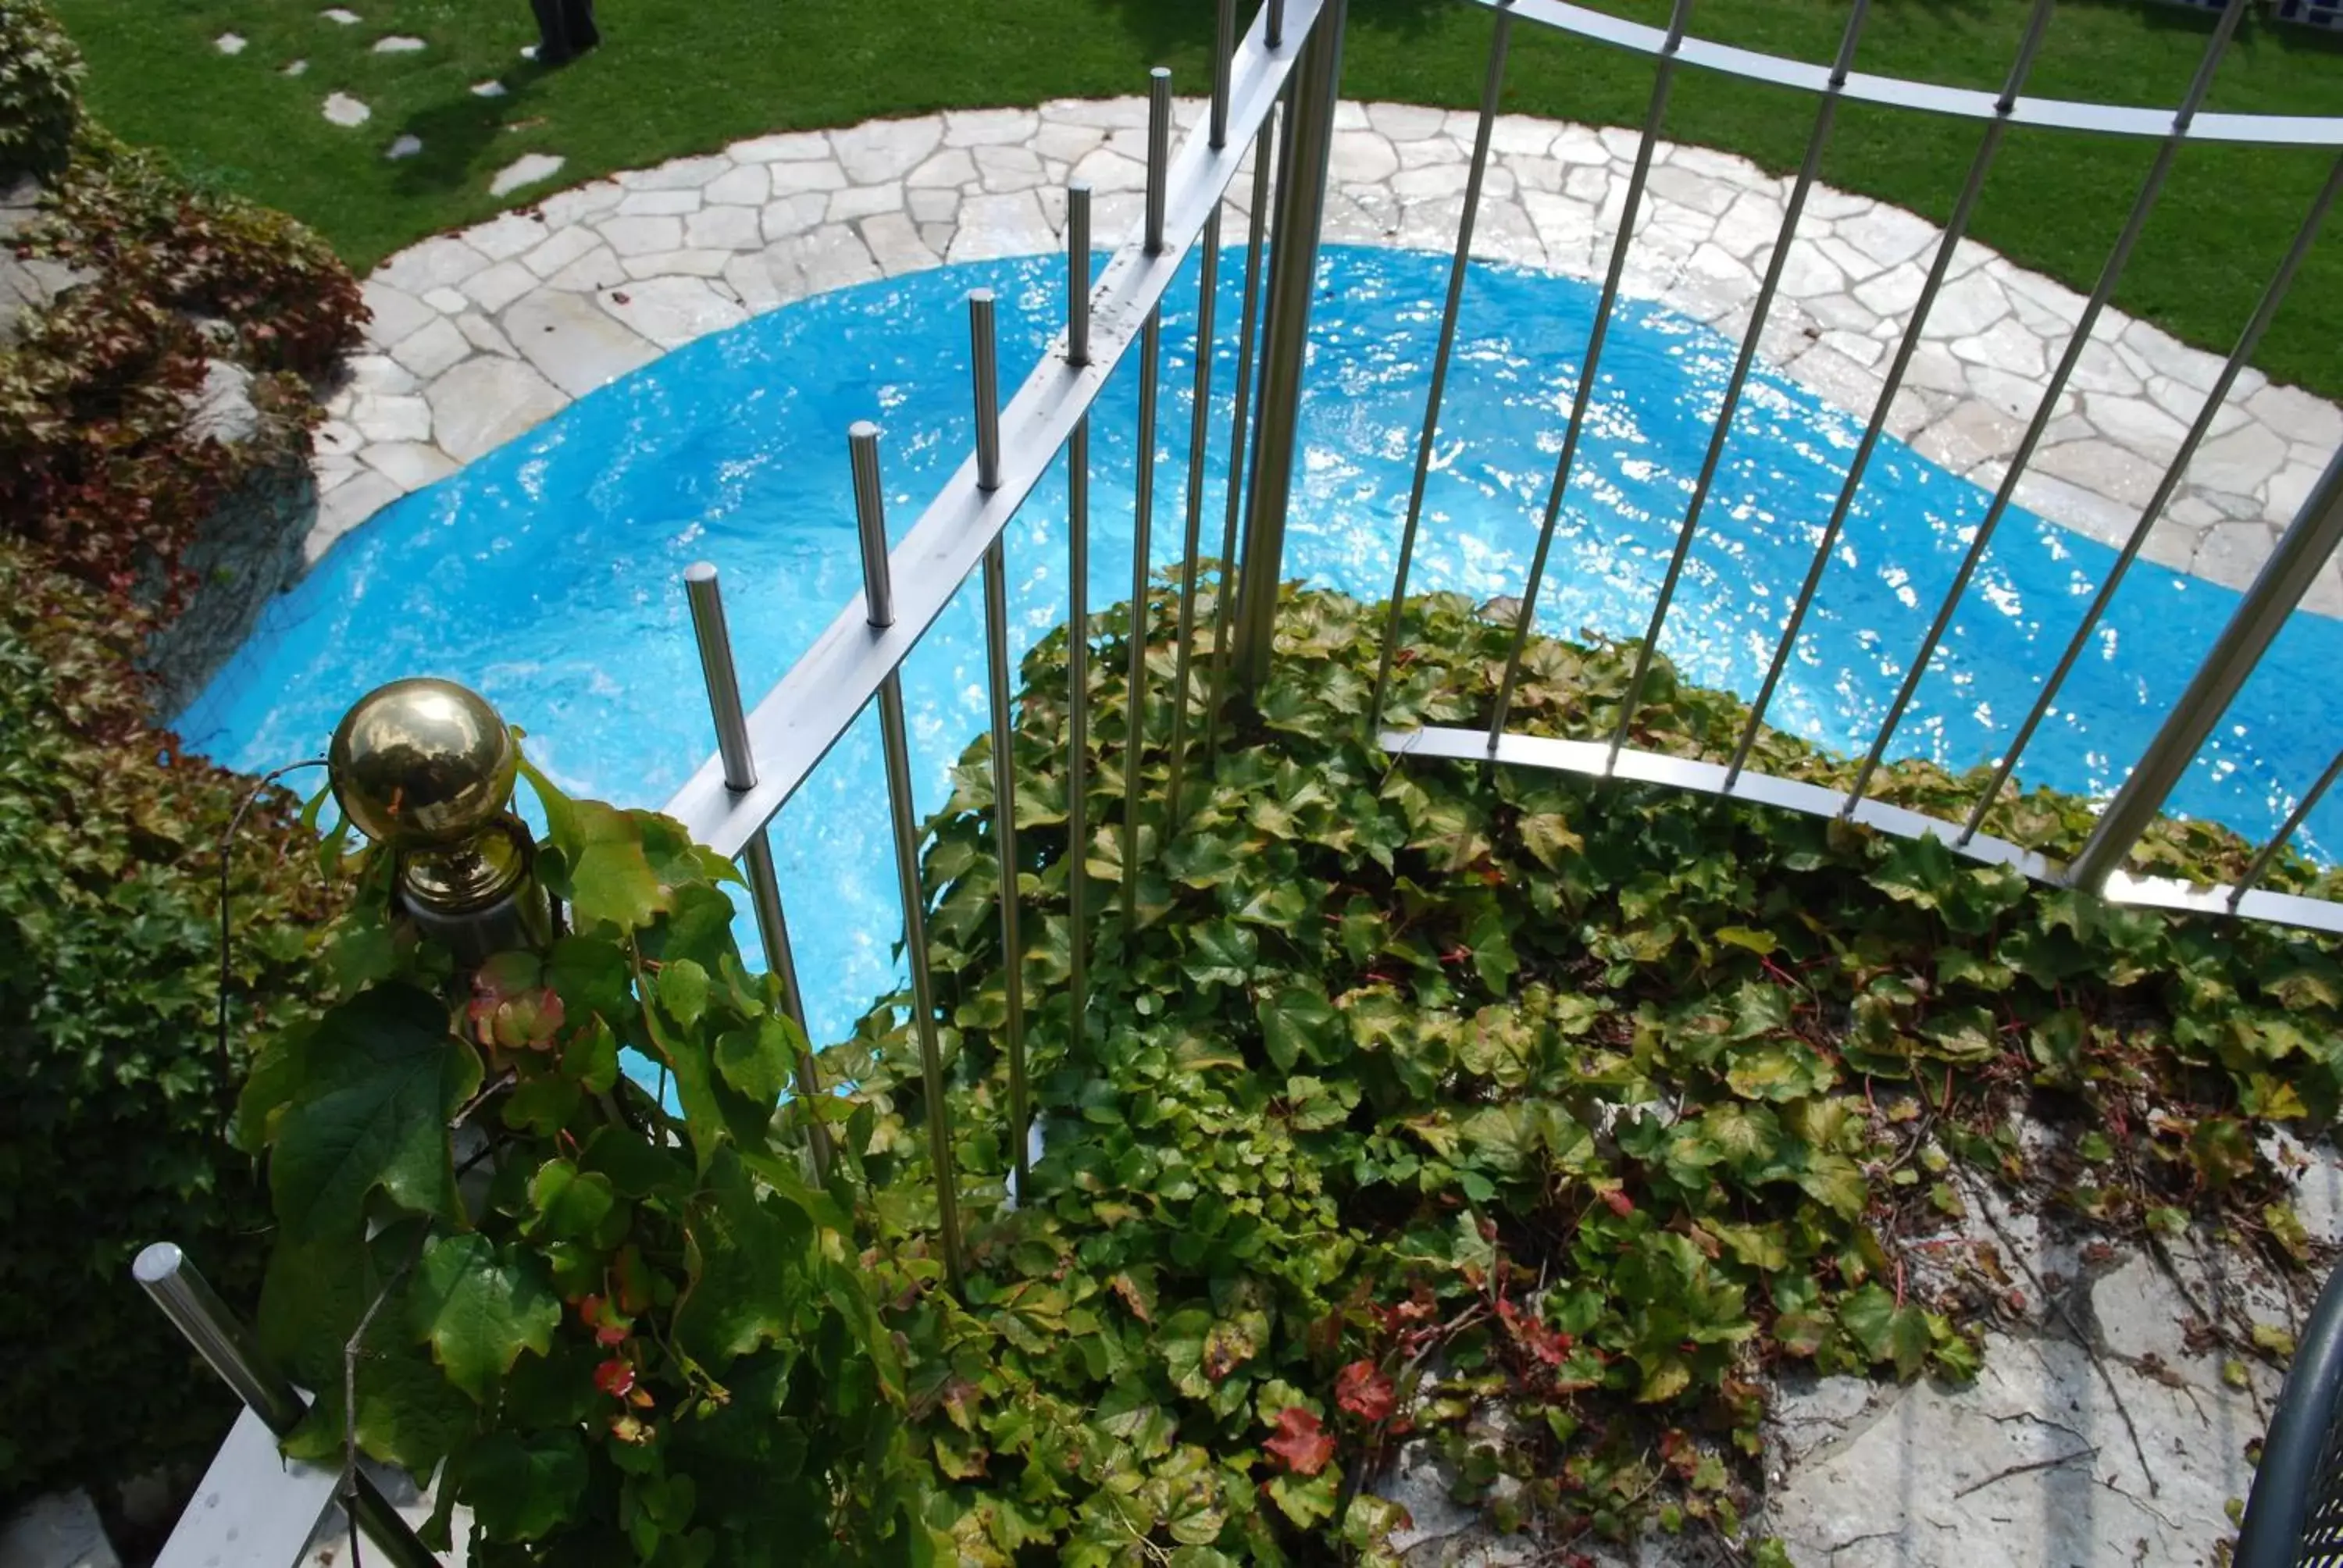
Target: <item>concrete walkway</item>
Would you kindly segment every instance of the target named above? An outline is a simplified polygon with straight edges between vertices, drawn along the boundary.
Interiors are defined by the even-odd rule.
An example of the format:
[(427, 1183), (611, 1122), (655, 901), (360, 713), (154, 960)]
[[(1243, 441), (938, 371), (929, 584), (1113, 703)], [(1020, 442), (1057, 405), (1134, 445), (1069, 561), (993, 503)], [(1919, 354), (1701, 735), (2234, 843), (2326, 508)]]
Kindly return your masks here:
[[(317, 442), (322, 507), (308, 560), (399, 495), (428, 484), (663, 352), (808, 294), (939, 265), (1059, 249), (1070, 176), (1093, 184), (1098, 242), (1118, 244), (1141, 218), (1145, 104), (1133, 98), (932, 116), (831, 131), (773, 136), (560, 192), (460, 234), (430, 239), (393, 256), (365, 285), (376, 317)], [(2066, 287), (1965, 243), (1933, 311), (1888, 428), (1934, 460), (1989, 487), (1999, 481), (2085, 302)], [(2125, 539), (2218, 373), (2219, 359), (2113, 310), (2103, 317), (2016, 498), (2037, 514), (2111, 545)], [(1941, 231), (1925, 218), (1821, 186), (1811, 196), (1763, 348), (1768, 361), (1859, 419), (1866, 417)], [(2246, 584), (2343, 437), (2343, 409), (2247, 369), (2145, 549), (2151, 560), (2235, 588)], [(1729, 155), (1664, 143), (1653, 174), (1624, 286), (1739, 337), (1781, 220), (1787, 183)], [(1599, 282), (1623, 207), (1636, 135), (1508, 115), (1497, 122), (1475, 255)], [(1403, 106), (1343, 104), (1332, 160), (1329, 241), (1447, 252), (1453, 245), (1475, 116)], [(2343, 568), (2328, 564), (2308, 608), (2343, 616)], [(1230, 204), (1242, 216), (1250, 182), (1240, 176)]]

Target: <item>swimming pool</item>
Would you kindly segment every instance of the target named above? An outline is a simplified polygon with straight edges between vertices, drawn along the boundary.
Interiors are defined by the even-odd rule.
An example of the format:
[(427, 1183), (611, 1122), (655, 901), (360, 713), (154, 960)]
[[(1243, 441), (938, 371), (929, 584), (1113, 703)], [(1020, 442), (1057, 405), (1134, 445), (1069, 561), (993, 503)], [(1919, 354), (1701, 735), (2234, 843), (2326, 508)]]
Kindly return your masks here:
[[(634, 805), (660, 805), (713, 747), (679, 578), (699, 558), (722, 568), (743, 691), (764, 692), (861, 586), (844, 447), (853, 420), (880, 422), (893, 538), (970, 448), (965, 291), (997, 291), (1002, 362), (1013, 377), (1063, 320), (1061, 261), (1035, 257), (949, 267), (812, 297), (672, 353), (373, 518), (270, 608), (254, 637), (177, 721), (191, 747), (247, 770), (317, 755), (347, 703), (382, 680), (429, 672), (477, 686), (529, 733), (532, 754), (563, 786)], [(1389, 592), (1446, 276), (1443, 256), (1330, 246), (1322, 262), (1286, 571), (1371, 598)], [(1576, 281), (1487, 265), (1470, 276), (1413, 584), (1483, 597), (1520, 592), (1596, 296)], [(1615, 320), (1541, 607), (1544, 629), (1642, 635), (1737, 347), (1690, 319), (1630, 301)], [(1748, 387), (1662, 647), (1694, 681), (1755, 691), (1861, 427), (1795, 383), (1760, 370)], [(1842, 752), (1866, 747), (1990, 498), (1893, 441), (1883, 442), (1770, 715), (1772, 722)], [(2006, 517), (1891, 752), (1965, 767), (1990, 759), (2024, 715), (2115, 552), (2017, 509)], [(826, 979), (808, 998), (817, 1037), (835, 1037), (892, 978), (900, 924), (874, 721), (867, 714), (777, 820), (774, 846), (803, 968)], [(2021, 769), (2022, 781), (2105, 792), (2137, 754), (2237, 601), (2235, 592), (2143, 562), (2135, 567)], [(2343, 729), (2343, 622), (2297, 615), (2175, 796), (2175, 808), (2265, 836), (2328, 760), (2328, 738)], [(981, 606), (972, 580), (904, 669), (921, 810), (943, 804), (948, 767), (986, 720)], [(1127, 367), (1094, 419), (1091, 601), (1099, 607), (1129, 594), (1137, 387)], [(1195, 286), (1193, 265), (1168, 301), (1152, 559), (1176, 561), (1185, 498)], [(1065, 614), (1063, 475), (1041, 488), (1009, 536), (1012, 632), (1019, 656)], [(1218, 548), (1241, 265), (1224, 265), (1204, 538)], [(2343, 801), (2314, 813), (2305, 848), (2343, 829)]]

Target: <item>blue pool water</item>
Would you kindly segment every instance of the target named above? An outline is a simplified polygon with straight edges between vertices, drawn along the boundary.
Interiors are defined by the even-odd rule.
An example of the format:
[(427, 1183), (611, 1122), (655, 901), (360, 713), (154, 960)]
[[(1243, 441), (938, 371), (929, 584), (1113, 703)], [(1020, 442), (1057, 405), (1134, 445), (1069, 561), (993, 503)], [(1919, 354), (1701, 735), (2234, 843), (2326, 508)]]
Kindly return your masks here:
[[(844, 443), (850, 422), (878, 419), (895, 538), (970, 447), (964, 292), (996, 289), (1004, 366), (1030, 364), (1062, 318), (1061, 264), (1030, 258), (952, 267), (809, 299), (668, 356), (370, 521), (269, 611), (257, 633), (178, 721), (196, 749), (254, 771), (318, 753), (343, 708), (378, 682), (432, 672), (478, 687), (530, 735), (532, 753), (562, 785), (630, 804), (661, 804), (713, 747), (679, 578), (699, 558), (721, 567), (744, 692), (764, 692), (860, 586)], [(1388, 593), (1436, 332), (1443, 257), (1336, 247), (1323, 258), (1287, 572), (1373, 598)], [(1414, 582), (1486, 597), (1521, 589), (1595, 300), (1579, 283), (1488, 266), (1470, 277)], [(1624, 305), (1611, 337), (1541, 609), (1544, 628), (1640, 636), (1704, 452), (1736, 346), (1661, 308)], [(1843, 477), (1860, 425), (1785, 379), (1760, 373), (1745, 397), (1663, 644), (1693, 680), (1753, 692)], [(1866, 747), (1990, 498), (1889, 440), (1876, 457), (1770, 719), (1841, 752)], [(1893, 750), (1966, 768), (1996, 755), (2113, 559), (2113, 551), (2020, 511), (2006, 518)], [(835, 1035), (891, 978), (899, 923), (874, 721), (868, 713), (777, 821), (776, 848), (820, 1035)], [(2235, 593), (2143, 563), (2134, 568), (2056, 715), (2029, 747), (2023, 780), (2104, 792), (2119, 779), (2237, 602)], [(2263, 835), (2319, 769), (2343, 721), (2343, 622), (2298, 615), (2177, 793), (2177, 809)], [(922, 810), (941, 806), (948, 768), (985, 720), (980, 605), (971, 584), (917, 651), (904, 672)], [(1128, 366), (1095, 419), (1091, 603), (1129, 594), (1137, 397)], [(1152, 559), (1177, 559), (1185, 498), (1195, 296), (1193, 267), (1168, 308)], [(1067, 586), (1061, 473), (1026, 507), (1009, 539), (1014, 634), (1021, 652), (1063, 618)], [(1241, 266), (1222, 270), (1205, 538), (1218, 548)], [(2307, 847), (2343, 829), (2339, 801), (2315, 813)]]

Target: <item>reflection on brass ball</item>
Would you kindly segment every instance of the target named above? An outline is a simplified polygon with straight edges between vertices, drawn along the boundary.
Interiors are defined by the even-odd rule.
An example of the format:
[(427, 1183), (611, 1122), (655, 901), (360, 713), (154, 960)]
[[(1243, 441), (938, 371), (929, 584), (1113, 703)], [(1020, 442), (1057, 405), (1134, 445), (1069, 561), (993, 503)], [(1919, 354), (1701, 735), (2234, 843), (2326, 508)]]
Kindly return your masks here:
[(345, 714), (333, 737), (328, 756), (333, 793), (344, 814), (366, 837), (402, 851), (456, 845), (488, 826), (506, 807), (516, 780), (518, 759), (508, 729), (494, 708), (470, 689), (447, 680), (420, 677), (391, 682), (364, 696)]

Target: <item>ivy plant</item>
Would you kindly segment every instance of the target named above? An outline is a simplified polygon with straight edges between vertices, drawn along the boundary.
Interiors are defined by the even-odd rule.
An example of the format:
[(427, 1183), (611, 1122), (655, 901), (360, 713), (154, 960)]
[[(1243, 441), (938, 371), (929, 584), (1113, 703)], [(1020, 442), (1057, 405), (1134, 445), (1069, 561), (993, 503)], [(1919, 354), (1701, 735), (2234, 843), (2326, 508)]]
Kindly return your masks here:
[[(528, 770), (550, 828), (538, 867), (568, 926), (547, 951), (500, 954), (468, 975), (385, 915), (387, 860), (369, 850), (358, 903), (328, 948), (343, 993), (317, 1017), (276, 1037), (257, 1058), (238, 1111), (241, 1141), (265, 1157), (277, 1233), (259, 1310), (264, 1344), (321, 1396), (287, 1452), (337, 1462), (353, 1448), (437, 1481), (437, 1544), (446, 1545), (455, 1504), (471, 1510), (473, 1563), (755, 1564), (931, 1562), (922, 1465), (912, 1462), (909, 1367), (881, 1310), (892, 1291), (917, 1296), (936, 1275), (925, 1260), (863, 1250), (850, 1193), (820, 1186), (773, 1119), (803, 1036), (779, 1006), (777, 981), (744, 970), (731, 934), (733, 870), (664, 818), (567, 797)], [(655, 1068), (675, 1107), (641, 1084)]]
[[(988, 742), (970, 749), (925, 857), (931, 954), (965, 1186), (1006, 1197), (1005, 977), (996, 904), (1011, 875), (1036, 935), (1019, 960), (1043, 1149), (1026, 1190), (972, 1223), (966, 1299), (922, 1298), (904, 1323), (931, 1415), (921, 1427), (960, 1562), (1196, 1564), (1378, 1558), (1400, 1511), (1376, 1495), (1398, 1454), (1444, 1459), (1458, 1493), (1555, 1542), (1626, 1533), (1646, 1513), (1775, 1559), (1741, 1524), (1757, 1495), (1763, 1392), (1779, 1369), (1966, 1380), (1977, 1368), (1982, 1328), (2016, 1307), (2004, 1281), (1948, 1275), (1912, 1249), (1961, 1210), (1956, 1160), (2120, 1234), (2207, 1215), (2291, 1268), (2299, 1233), (2251, 1133), (2260, 1121), (2325, 1126), (2343, 1082), (2334, 944), (2268, 927), (2116, 909), (1952, 856), (1943, 845), (1631, 783), (1390, 756), (1365, 726), (1384, 611), (1332, 593), (1292, 591), (1282, 608), (1272, 674), (1246, 711), (1190, 725), (1186, 819), (1164, 823), (1177, 628), (1168, 592), (1148, 604), (1150, 705), (1133, 730), (1122, 610), (1092, 625), (1090, 843), (1066, 843), (1066, 634), (1029, 658), (1015, 744), (1020, 863), (999, 865)], [(933, 1221), (910, 998), (887, 997), (822, 1064), (877, 1120), (853, 1146), (880, 1231), (914, 1245)], [(1412, 607), (1388, 725), (1485, 723), (1510, 637), (1458, 598)], [(1634, 649), (1533, 640), (1514, 717), (1529, 732), (1599, 739), (1615, 725)], [(1722, 760), (1747, 714), (1730, 695), (1680, 686), (1661, 664), (1635, 722), (1638, 745)], [(1991, 830), (2058, 853), (2089, 831), (2085, 802), (2038, 791), (1996, 806)], [(2241, 865), (2247, 848), (2216, 828), (2163, 823), (2142, 850), (2148, 865), (2210, 875)], [(1885, 798), (1957, 817), (1979, 783), (1907, 763), (1882, 776)], [(1091, 879), (1087, 1026), (1070, 1045), (1068, 887)], [(1143, 746), (1135, 922), (1119, 920), (1124, 748)], [(1819, 783), (1844, 783), (1845, 765), (1768, 731), (1753, 765)], [(2049, 1151), (2028, 1156), (2013, 1131), (2022, 1112), (2060, 1130)], [(2296, 859), (2273, 879), (2299, 888), (2322, 875)]]
[[(1785, 1560), (1749, 1533), (1767, 1387), (1784, 1368), (1901, 1379), (1972, 1376), (1987, 1326), (2019, 1308), (2006, 1282), (1928, 1265), (1924, 1241), (1962, 1211), (1963, 1165), (2119, 1236), (2213, 1221), (2289, 1268), (2308, 1256), (2255, 1132), (2273, 1121), (2323, 1129), (2343, 1091), (2343, 978), (2332, 942), (2261, 926), (2113, 909), (1916, 841), (1634, 784), (1390, 756), (1364, 723), (1383, 612), (1334, 594), (1294, 591), (1282, 606), (1272, 676), (1247, 704), (1187, 725), (1186, 818), (1166, 823), (1177, 618), (1167, 592), (1143, 605), (1151, 703), (1126, 689), (1127, 608), (1091, 623), (1090, 840), (1068, 843), (1066, 631), (1029, 657), (1014, 735), (1019, 859), (997, 855), (989, 741), (970, 747), (925, 839), (922, 873), (946, 1102), (926, 1101), (913, 998), (888, 995), (816, 1060), (824, 1095), (784, 1093), (801, 1037), (731, 946), (730, 870), (660, 818), (538, 790), (551, 827), (541, 865), (571, 924), (547, 953), (501, 955), (468, 978), (382, 918), (379, 879), (330, 944), (345, 993), (263, 1054), (243, 1101), (243, 1136), (267, 1155), (279, 1233), (263, 1331), (325, 1396), (296, 1451), (329, 1457), (345, 1441), (438, 1478), (440, 1507), (472, 1506), (479, 1562), (769, 1563), (912, 1559), (1131, 1566), (1394, 1561), (1393, 1463), (1439, 1462), (1456, 1495), (1557, 1547), (1658, 1524), (1707, 1533), (1755, 1563)], [(1509, 634), (1438, 596), (1411, 608), (1390, 721), (1472, 724), (1489, 711)], [(1514, 711), (1533, 733), (1607, 736), (1633, 650), (1535, 639)], [(1731, 697), (1677, 685), (1660, 665), (1635, 728), (1639, 745), (1716, 757), (1746, 715)], [(1022, 987), (1040, 1150), (1021, 1186), (1007, 1112), (1009, 965)], [(964, 1289), (945, 1288), (927, 1121), (947, 1115), (968, 1224)], [(2059, 853), (2089, 829), (2084, 803), (2037, 791), (1996, 807), (1994, 830)], [(2235, 867), (2245, 847), (2207, 827), (2165, 824), (2142, 854), (2181, 871)], [(1907, 764), (1882, 775), (1886, 797), (1944, 812), (1972, 783)], [(1133, 918), (1122, 919), (1121, 759), (1142, 748)], [(1768, 732), (1756, 765), (1825, 783), (1845, 765)], [(1074, 878), (1090, 880), (1084, 1027), (1071, 1029)], [(1001, 952), (998, 903), (1011, 885), (1026, 910), (1027, 950)], [(817, 1117), (838, 1151), (825, 1184), (803, 1154)], [(2328, 885), (2289, 859), (2278, 886)]]

